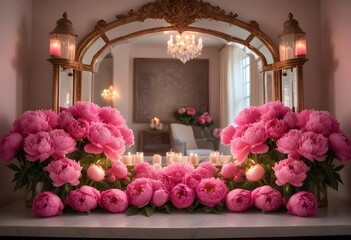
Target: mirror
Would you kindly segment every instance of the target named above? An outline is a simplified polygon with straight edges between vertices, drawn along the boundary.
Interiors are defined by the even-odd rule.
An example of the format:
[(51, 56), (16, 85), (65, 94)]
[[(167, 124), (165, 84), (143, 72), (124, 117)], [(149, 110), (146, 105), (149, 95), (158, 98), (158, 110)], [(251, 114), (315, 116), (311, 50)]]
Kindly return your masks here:
[[(126, 15), (120, 15), (116, 17), (116, 20), (110, 23), (100, 20), (97, 24), (94, 31), (87, 35), (80, 43), (77, 50), (77, 60), (82, 63), (82, 71), (78, 73), (78, 86), (76, 94), (80, 96), (80, 99), (92, 101), (94, 89), (95, 76), (98, 71), (99, 65), (108, 53), (113, 52), (117, 49), (122, 50), (117, 55), (123, 55), (123, 48), (128, 44), (136, 39), (139, 39), (169, 31), (191, 31), (211, 36), (221, 40), (224, 44), (236, 44), (241, 46), (246, 51), (253, 53), (260, 61), (260, 78), (263, 85), (262, 92), (265, 101), (270, 100), (275, 100), (279, 98), (277, 87), (278, 78), (273, 69), (273, 64), (279, 60), (279, 56), (278, 51), (271, 40), (260, 30), (258, 24), (254, 21), (247, 23), (239, 20), (236, 14), (231, 13), (227, 14), (221, 8), (202, 1), (190, 1), (180, 0), (178, 1), (157, 1), (146, 4), (136, 11), (132, 10)], [(80, 92), (83, 89), (88, 89), (88, 94)], [(187, 16), (186, 12), (192, 12)], [(91, 84), (89, 88), (85, 86)]]

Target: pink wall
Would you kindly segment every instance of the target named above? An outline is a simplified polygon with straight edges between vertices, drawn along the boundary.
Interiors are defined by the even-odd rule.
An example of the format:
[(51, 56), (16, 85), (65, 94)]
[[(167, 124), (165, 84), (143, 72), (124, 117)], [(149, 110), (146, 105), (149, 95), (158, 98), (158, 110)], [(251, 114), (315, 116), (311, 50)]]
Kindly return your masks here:
[[(0, 21), (1, 25), (0, 50), (0, 70), (1, 74), (0, 81), (0, 136), (3, 136), (10, 130), (12, 122), (20, 115), (27, 106), (29, 95), (28, 86), (30, 85), (29, 66), (31, 35), (31, 1), (23, 0), (11, 1), (13, 0), (0, 0)], [(22, 197), (24, 193), (13, 193), (14, 186), (11, 182), (13, 177), (13, 172), (8, 169), (2, 161), (0, 161), (0, 180), (1, 184), (0, 201), (0, 205), (17, 197)]]
[[(324, 96), (327, 101), (329, 111), (339, 120), (341, 129), (351, 138), (351, 93), (351, 79), (350, 75), (351, 65), (351, 56), (350, 58), (351, 48), (350, 42), (351, 36), (351, 30), (350, 26), (351, 18), (351, 1), (347, 0), (338, 0), (334, 1), (322, 0), (321, 8), (322, 18), (321, 24), (322, 34), (322, 54), (323, 64), (322, 81), (326, 83), (324, 86), (328, 94)], [(342, 175), (342, 178), (344, 182), (337, 194), (342, 198), (350, 200), (351, 196), (350, 185), (351, 187), (351, 164), (348, 164)], [(331, 193), (335, 195), (336, 191)]]

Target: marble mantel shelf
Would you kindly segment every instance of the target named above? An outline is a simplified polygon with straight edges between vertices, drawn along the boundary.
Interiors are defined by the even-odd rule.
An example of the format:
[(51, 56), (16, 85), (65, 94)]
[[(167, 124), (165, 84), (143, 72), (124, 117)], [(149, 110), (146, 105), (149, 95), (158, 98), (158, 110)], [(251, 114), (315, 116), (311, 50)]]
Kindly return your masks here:
[(320, 208), (316, 217), (308, 218), (291, 216), (283, 212), (264, 214), (254, 209), (243, 213), (223, 213), (218, 215), (202, 213), (191, 213), (180, 211), (174, 211), (170, 214), (156, 213), (149, 218), (143, 215), (127, 216), (123, 214), (114, 214), (96, 210), (89, 214), (72, 213), (50, 218), (34, 218), (30, 209), (24, 207), (24, 200), (18, 200), (0, 208), (0, 236), (20, 236), (53, 237), (92, 238), (115, 238), (168, 239), (175, 238), (179, 239), (208, 238), (244, 238), (267, 237), (336, 236), (344, 236), (351, 235), (351, 203), (330, 199), (328, 208)]

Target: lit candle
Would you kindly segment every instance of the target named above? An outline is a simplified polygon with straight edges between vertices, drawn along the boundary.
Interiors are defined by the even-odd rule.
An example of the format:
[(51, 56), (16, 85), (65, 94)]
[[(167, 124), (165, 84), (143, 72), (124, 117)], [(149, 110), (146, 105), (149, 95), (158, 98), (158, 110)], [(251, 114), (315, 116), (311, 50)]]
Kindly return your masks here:
[(231, 158), (232, 158), (231, 155), (222, 155), (221, 153), (220, 158), (220, 165), (223, 165), (229, 162), (230, 162)]
[(217, 151), (212, 151), (210, 154), (210, 162), (214, 164), (219, 164), (219, 152)]
[(143, 162), (143, 152), (135, 152), (137, 153), (133, 155), (133, 165), (136, 165), (142, 162)]
[(131, 166), (132, 164), (132, 156), (130, 152), (128, 152), (128, 155), (123, 155), (122, 158), (122, 162), (127, 166)]
[(176, 163), (181, 163), (183, 159), (182, 157), (182, 153), (177, 153), (173, 155), (171, 160), (172, 164), (173, 162)]
[(55, 57), (61, 57), (61, 45), (60, 40), (56, 39), (51, 39), (50, 42), (50, 56)]
[(198, 154), (190, 153), (189, 158), (189, 163), (195, 166), (199, 164), (199, 161)]
[(174, 152), (170, 151), (172, 152), (167, 152), (166, 155), (166, 165), (169, 165), (172, 161), (173, 155), (174, 157)]
[(154, 154), (152, 160), (153, 160), (153, 164), (162, 164), (162, 159), (161, 155), (157, 154)]
[(306, 44), (305, 40), (298, 40), (296, 43), (296, 56), (298, 57), (302, 57), (306, 56)]

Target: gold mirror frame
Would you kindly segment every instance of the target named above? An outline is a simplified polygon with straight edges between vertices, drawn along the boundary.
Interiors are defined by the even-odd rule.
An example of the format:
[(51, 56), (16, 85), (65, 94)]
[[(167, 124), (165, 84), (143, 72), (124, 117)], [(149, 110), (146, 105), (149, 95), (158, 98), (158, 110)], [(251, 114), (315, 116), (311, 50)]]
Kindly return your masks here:
[[(101, 56), (111, 49), (114, 45), (132, 38), (154, 33), (173, 30), (180, 32), (191, 31), (208, 34), (221, 38), (229, 42), (235, 42), (241, 44), (249, 49), (253, 52), (261, 59), (263, 72), (273, 71), (273, 86), (272, 93), (273, 100), (280, 100), (280, 91), (279, 76), (274, 64), (279, 62), (279, 53), (277, 48), (269, 37), (265, 33), (261, 31), (257, 22), (251, 21), (248, 23), (242, 21), (237, 18), (238, 15), (231, 12), (228, 14), (218, 6), (214, 6), (207, 2), (200, 0), (158, 0), (141, 6), (137, 11), (131, 10), (125, 15), (117, 15), (115, 20), (109, 23), (103, 20), (98, 21), (94, 30), (83, 38), (79, 44), (76, 51), (75, 72), (73, 78), (73, 103), (82, 99), (82, 71), (95, 72), (94, 66)], [(135, 23), (142, 24), (149, 19), (154, 20), (164, 20), (167, 25), (152, 27), (141, 28), (135, 32), (131, 32), (115, 37), (109, 38), (108, 33), (111, 31), (121, 29), (129, 24)], [(248, 32), (247, 36), (243, 39), (224, 31), (196, 26), (197, 21), (206, 20), (226, 24), (230, 27), (235, 27)], [(265, 54), (259, 49), (263, 46), (256, 47), (253, 42), (258, 40), (267, 49), (273, 62), (268, 64)], [(54, 108), (59, 109), (59, 101), (54, 99)], [(84, 62), (84, 58), (89, 55), (90, 62)], [(98, 49), (92, 49), (97, 47), (98, 45)]]

